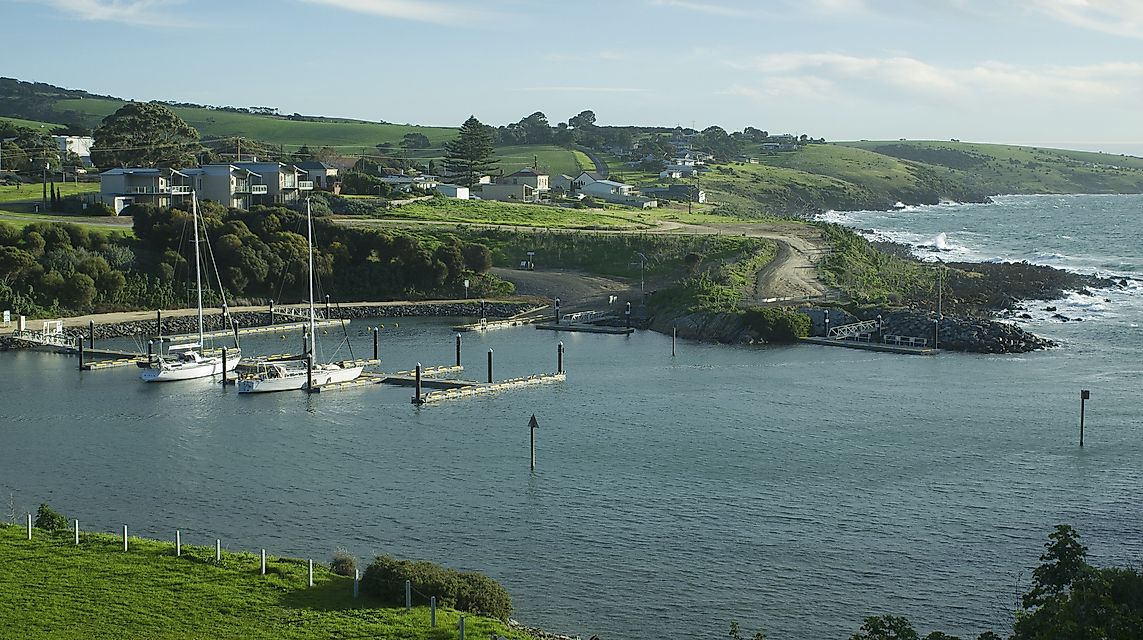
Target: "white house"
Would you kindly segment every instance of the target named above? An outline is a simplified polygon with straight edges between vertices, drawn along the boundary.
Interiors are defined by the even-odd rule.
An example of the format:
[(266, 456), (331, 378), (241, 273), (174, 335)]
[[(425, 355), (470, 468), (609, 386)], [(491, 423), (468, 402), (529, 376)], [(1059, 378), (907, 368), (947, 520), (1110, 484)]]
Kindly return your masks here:
[(656, 200), (639, 196), (632, 185), (604, 179), (597, 179), (580, 187), (580, 191), (585, 195), (601, 199), (608, 202), (644, 208), (653, 208), (657, 206)]
[(435, 191), (447, 197), (456, 199), (465, 200), (470, 199), (470, 191), (468, 187), (452, 184), (439, 184), (435, 187)]
[(437, 188), (440, 184), (438, 179), (434, 176), (426, 176), (387, 175), (379, 178), (380, 182), (391, 185), (393, 189), (405, 192), (413, 192), (414, 190), (427, 191), (431, 191)]
[(497, 181), (498, 184), (514, 185), (527, 184), (536, 192), (546, 192), (550, 190), (549, 183), (549, 176), (529, 168), (525, 168), (506, 176), (501, 177)]
[(87, 136), (74, 136), (54, 135), (53, 137), (57, 143), (59, 151), (62, 155), (75, 154), (86, 167), (93, 166), (90, 156), (94, 141), (93, 137)]
[(248, 209), (254, 204), (258, 203), (269, 193), (269, 186), (263, 183), (262, 176), (242, 167), (229, 164), (210, 164), (195, 168), (183, 170), (199, 200), (209, 200), (231, 208)]
[(480, 198), (486, 200), (492, 200), (510, 202), (539, 202), (539, 193), (535, 188), (528, 184), (508, 184), (496, 183), (483, 185), (480, 194)]
[(189, 198), (192, 188), (189, 177), (186, 173), (170, 169), (148, 168), (117, 168), (100, 173), (100, 200), (112, 207), (117, 216), (127, 206), (135, 204), (146, 204), (162, 207), (166, 207), (182, 203)]
[(668, 165), (660, 174), (660, 178), (688, 178), (693, 177), (699, 174), (699, 168), (694, 165)]
[(294, 166), (305, 173), (305, 180), (311, 181), (316, 189), (328, 190), (332, 189), (332, 185), (337, 182), (338, 174), (338, 168), (323, 162), (311, 161), (298, 163)]
[(660, 178), (679, 179), (683, 177), (681, 170), (676, 169), (674, 170), (665, 170), (660, 172), (659, 176)]
[(262, 176), (262, 183), (268, 187), (267, 198), (274, 203), (291, 203), (296, 202), (314, 189), (314, 183), (309, 180), (303, 179), (307, 174), (293, 165), (289, 165), (279, 162), (255, 162), (237, 162), (232, 165)]

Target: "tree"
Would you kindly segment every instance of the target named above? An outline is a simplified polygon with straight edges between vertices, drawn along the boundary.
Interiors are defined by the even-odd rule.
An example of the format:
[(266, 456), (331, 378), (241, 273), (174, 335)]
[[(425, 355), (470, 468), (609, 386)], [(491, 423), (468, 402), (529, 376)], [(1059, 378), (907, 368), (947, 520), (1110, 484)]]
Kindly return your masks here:
[(35, 527), (49, 532), (64, 531), (67, 527), (67, 520), (64, 516), (53, 510), (45, 503), (42, 503), (37, 510), (35, 522)]
[(491, 137), (488, 127), (480, 122), (475, 116), (471, 116), (463, 124), (456, 139), (445, 144), (445, 152), (444, 165), (446, 172), (455, 178), (459, 184), (470, 187), (476, 184), (481, 175), (490, 171), (495, 167)]
[(552, 138), (552, 129), (548, 120), (545, 114), (537, 111), (523, 119), (518, 123), (524, 134), (525, 144), (545, 144), (550, 142)]
[(422, 133), (408, 133), (404, 135), (400, 146), (409, 149), (426, 149), (431, 147), (431, 143), (428, 137)]
[(573, 129), (581, 129), (595, 126), (596, 116), (592, 110), (585, 110), (574, 116), (568, 120), (568, 126)]
[(867, 617), (859, 632), (853, 635), (850, 640), (919, 640), (919, 636), (910, 623), (907, 618), (888, 615), (877, 617)]
[(199, 133), (165, 105), (155, 102), (146, 103), (130, 102), (105, 118), (94, 133), (95, 144), (92, 150), (92, 162), (101, 167), (180, 167), (194, 165), (201, 147), (198, 143)]

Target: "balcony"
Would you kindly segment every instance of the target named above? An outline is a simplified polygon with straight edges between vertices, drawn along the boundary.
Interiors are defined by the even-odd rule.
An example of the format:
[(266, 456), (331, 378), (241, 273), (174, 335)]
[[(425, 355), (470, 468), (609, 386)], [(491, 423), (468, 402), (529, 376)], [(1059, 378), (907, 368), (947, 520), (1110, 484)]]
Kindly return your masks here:
[(268, 193), (268, 185), (250, 185), (249, 192), (253, 195), (264, 195)]
[(298, 181), (298, 189), (305, 191), (311, 191), (314, 189), (314, 185), (313, 181)]
[(169, 192), (173, 195), (190, 195), (192, 191), (191, 186), (182, 185), (170, 186)]

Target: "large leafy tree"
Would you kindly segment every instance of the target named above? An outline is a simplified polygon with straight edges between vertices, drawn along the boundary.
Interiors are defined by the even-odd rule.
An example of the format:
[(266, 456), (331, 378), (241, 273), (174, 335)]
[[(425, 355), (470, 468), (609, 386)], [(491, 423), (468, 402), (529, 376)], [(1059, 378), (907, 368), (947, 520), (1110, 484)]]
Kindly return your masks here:
[(183, 167), (196, 165), (196, 156), (201, 149), (198, 131), (184, 121), (167, 106), (156, 102), (143, 103), (131, 102), (105, 118), (94, 133), (95, 144), (92, 150), (92, 162), (101, 167)]
[(471, 116), (463, 124), (456, 139), (445, 144), (445, 155), (444, 164), (446, 172), (460, 184), (471, 187), (476, 183), (481, 175), (494, 169), (492, 137), (488, 127), (480, 122), (475, 116)]

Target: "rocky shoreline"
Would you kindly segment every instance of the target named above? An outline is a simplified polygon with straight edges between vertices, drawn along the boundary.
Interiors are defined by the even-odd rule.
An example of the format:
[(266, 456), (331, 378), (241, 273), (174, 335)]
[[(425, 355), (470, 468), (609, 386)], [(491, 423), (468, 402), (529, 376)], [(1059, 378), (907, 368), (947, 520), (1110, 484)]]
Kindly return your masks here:
[[(1037, 336), (1012, 323), (977, 317), (946, 314), (940, 322), (936, 335), (938, 346), (945, 350), (979, 353), (1024, 353), (1058, 346), (1054, 341)], [(760, 344), (765, 342), (748, 325), (741, 314), (729, 313), (701, 313), (663, 313), (638, 318), (637, 326), (669, 335), (676, 329), (679, 337), (703, 341), (731, 344)], [(931, 347), (934, 337), (935, 315), (922, 311), (886, 309), (864, 309), (859, 316), (839, 308), (801, 307), (794, 310), (809, 316), (813, 325), (812, 336), (823, 336), (827, 334), (826, 317), (828, 312), (829, 326), (833, 327), (865, 320), (875, 320), (880, 314), (882, 323), (882, 336), (894, 335), (924, 339)]]
[[(479, 300), (468, 301), (429, 303), (384, 303), (338, 307), (331, 308), (330, 318), (342, 319), (424, 317), (481, 317), (482, 304)], [(156, 319), (152, 319), (95, 324), (95, 339), (137, 336), (154, 336), (159, 334)], [(533, 301), (507, 302), (483, 302), (484, 313), (491, 318), (507, 318), (535, 309), (538, 305)], [(197, 332), (197, 315), (183, 315), (174, 317), (162, 317), (162, 335), (190, 334)], [(231, 314), (231, 318), (241, 327), (267, 326), (272, 323), (269, 309), (265, 311), (239, 311)], [(230, 328), (221, 314), (216, 312), (204, 316), (204, 326), (207, 331), (216, 331)], [(278, 313), (274, 313), (273, 323), (299, 322), (303, 320), (293, 317), (285, 317)], [(72, 336), (88, 336), (87, 327), (74, 327), (65, 332)], [(12, 339), (0, 336), (0, 346), (10, 343)]]

